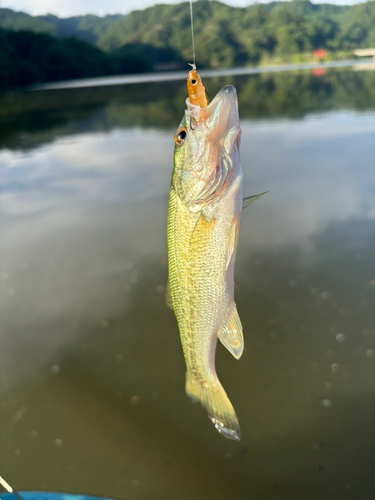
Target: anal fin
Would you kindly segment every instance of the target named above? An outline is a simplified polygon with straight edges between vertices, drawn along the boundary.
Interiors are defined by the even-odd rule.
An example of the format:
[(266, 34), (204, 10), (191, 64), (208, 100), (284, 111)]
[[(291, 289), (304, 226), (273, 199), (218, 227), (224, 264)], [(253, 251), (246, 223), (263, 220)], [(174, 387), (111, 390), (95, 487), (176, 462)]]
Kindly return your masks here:
[(244, 346), (244, 342), (241, 322), (239, 317), (235, 303), (234, 302), (229, 306), (227, 314), (226, 319), (220, 331), (219, 332), (218, 337), (221, 342), (237, 360), (240, 358), (243, 352)]

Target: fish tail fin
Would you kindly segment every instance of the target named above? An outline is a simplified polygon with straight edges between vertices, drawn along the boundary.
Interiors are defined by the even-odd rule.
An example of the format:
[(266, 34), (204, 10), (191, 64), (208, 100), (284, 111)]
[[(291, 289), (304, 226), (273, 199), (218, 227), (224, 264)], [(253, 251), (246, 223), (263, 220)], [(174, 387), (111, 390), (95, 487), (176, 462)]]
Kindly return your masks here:
[(187, 372), (186, 379), (186, 392), (188, 396), (195, 401), (199, 401), (206, 409), (210, 419), (219, 433), (228, 438), (236, 440), (240, 440), (240, 429), (238, 420), (234, 409), (225, 391), (218, 380), (214, 384), (206, 382), (198, 381)]

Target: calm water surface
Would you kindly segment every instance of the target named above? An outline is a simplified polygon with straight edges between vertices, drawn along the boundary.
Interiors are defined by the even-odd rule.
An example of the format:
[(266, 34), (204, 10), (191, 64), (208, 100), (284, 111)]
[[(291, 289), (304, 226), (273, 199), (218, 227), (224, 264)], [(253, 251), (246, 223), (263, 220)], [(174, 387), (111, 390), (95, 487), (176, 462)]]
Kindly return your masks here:
[(230, 442), (215, 432), (202, 407), (191, 404), (184, 394), (184, 363), (175, 319), (163, 302), (167, 269), (165, 233), (167, 204), (173, 152), (173, 135), (184, 111), (185, 88), (183, 82), (153, 83), (103, 88), (0, 94), (1, 243), (2, 323), (0, 359), (1, 384), (0, 471), (17, 489), (67, 491), (132, 500), (291, 500), (374, 499), (375, 491), (375, 71), (332, 70), (316, 78), (310, 72), (206, 79), (210, 95), (229, 82), (237, 85), (242, 129), (242, 157), (246, 196), (268, 190), (269, 194), (243, 213), (236, 267), (236, 300), (244, 328), (246, 352), (238, 362), (219, 344), (216, 368), (241, 421), (242, 442)]

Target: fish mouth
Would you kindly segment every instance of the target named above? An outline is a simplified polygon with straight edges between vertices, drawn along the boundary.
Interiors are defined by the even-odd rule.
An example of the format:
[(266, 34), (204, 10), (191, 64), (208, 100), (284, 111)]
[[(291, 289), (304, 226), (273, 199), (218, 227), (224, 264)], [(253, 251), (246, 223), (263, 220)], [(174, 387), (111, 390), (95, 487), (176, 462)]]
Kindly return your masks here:
[(230, 152), (235, 142), (239, 140), (240, 132), (240, 128), (238, 112), (237, 93), (236, 89), (231, 85), (227, 85), (220, 90), (209, 104), (203, 108), (190, 104), (189, 97), (186, 101), (187, 107), (186, 113), (190, 119), (190, 125), (191, 129), (204, 129), (207, 135), (217, 143), (222, 145)]
[(220, 90), (209, 104), (205, 107), (201, 107), (190, 102), (189, 98), (186, 99), (187, 108), (186, 113), (190, 118), (199, 122), (206, 122), (207, 125), (212, 126), (220, 120), (225, 122), (225, 119), (231, 118), (239, 123), (238, 115), (237, 92), (234, 86), (230, 85), (227, 85)]

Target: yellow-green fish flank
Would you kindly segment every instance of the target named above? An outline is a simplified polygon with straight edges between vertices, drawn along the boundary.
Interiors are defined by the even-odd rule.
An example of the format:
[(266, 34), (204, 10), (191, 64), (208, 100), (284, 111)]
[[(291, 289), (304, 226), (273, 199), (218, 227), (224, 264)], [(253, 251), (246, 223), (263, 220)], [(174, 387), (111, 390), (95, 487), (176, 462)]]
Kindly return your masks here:
[(175, 136), (175, 147), (174, 162), (170, 192), (167, 229), (169, 284), (167, 291), (167, 300), (177, 319), (186, 366), (186, 391), (189, 397), (202, 403), (218, 431), (227, 437), (238, 440), (241, 436), (236, 414), (216, 374), (215, 365), (215, 352), (218, 338), (238, 360), (243, 350), (242, 328), (234, 300), (234, 265), (242, 203), (243, 180), (239, 152), (241, 132), (239, 122), (236, 89), (232, 86), (225, 86), (206, 108), (192, 105), (187, 98), (187, 109)]

